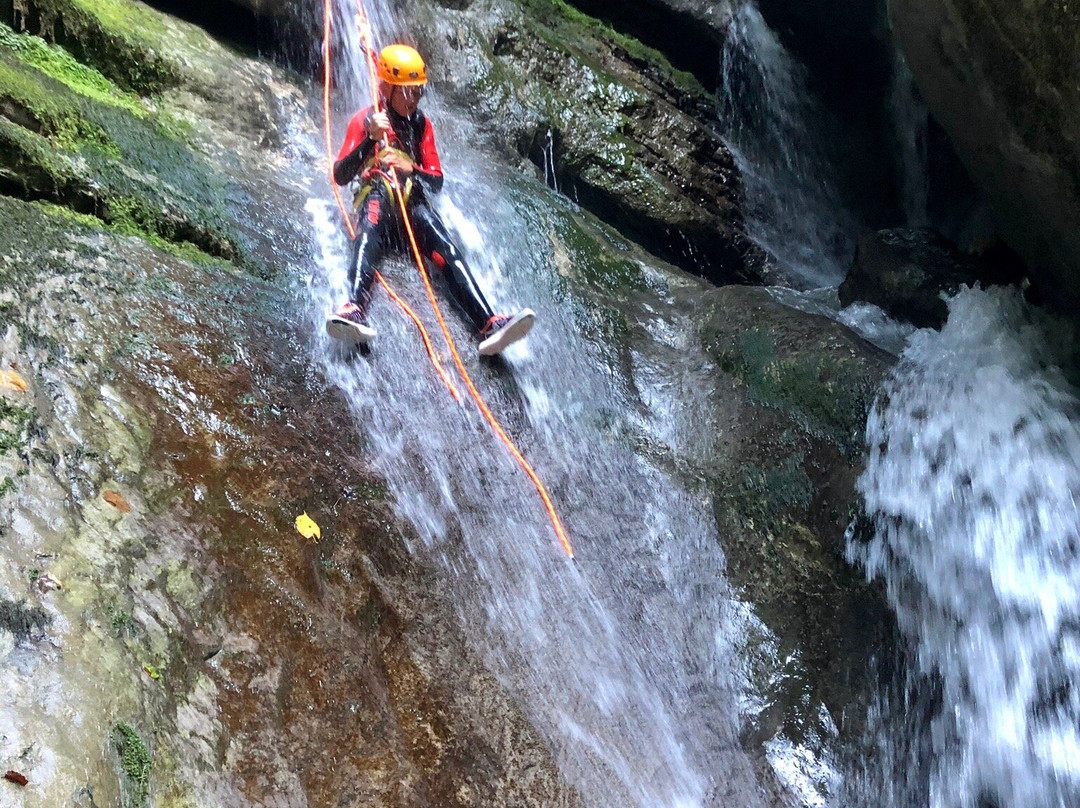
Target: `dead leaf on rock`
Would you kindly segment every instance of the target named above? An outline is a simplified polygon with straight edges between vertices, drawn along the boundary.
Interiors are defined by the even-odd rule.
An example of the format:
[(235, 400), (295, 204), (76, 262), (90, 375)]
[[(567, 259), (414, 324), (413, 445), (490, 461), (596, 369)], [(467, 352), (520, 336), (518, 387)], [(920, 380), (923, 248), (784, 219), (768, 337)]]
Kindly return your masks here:
[(4, 388), (16, 390), (20, 392), (28, 392), (28, 385), (21, 375), (12, 370), (0, 370), (0, 388)]
[(27, 785), (28, 780), (25, 776), (18, 772), (13, 770), (8, 770), (3, 778), (18, 785), (23, 786)]
[(131, 507), (124, 497), (118, 491), (108, 490), (103, 493), (103, 498), (110, 504), (122, 513), (127, 513), (131, 511)]

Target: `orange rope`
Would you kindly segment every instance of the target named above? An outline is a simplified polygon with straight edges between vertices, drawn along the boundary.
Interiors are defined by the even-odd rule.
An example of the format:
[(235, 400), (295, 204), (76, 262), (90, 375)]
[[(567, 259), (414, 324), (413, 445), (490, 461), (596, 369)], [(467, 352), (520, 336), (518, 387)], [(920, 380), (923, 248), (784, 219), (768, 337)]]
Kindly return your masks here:
[[(557, 536), (568, 557), (574, 558), (573, 550), (546, 488), (533, 469), (501, 426), (476, 388), (462, 361), (447, 327), (428, 277), (423, 267), (421, 254), (415, 238), (409, 217), (406, 213), (403, 218), (411, 248), (425, 286), (429, 300), (435, 313), (442, 332), (459, 373), (471, 395), (488, 423), (497, 436), (528, 476), (539, 493)], [(399, 208), (405, 212), (405, 202), (402, 190), (396, 176), (396, 172), (392, 172), (394, 177), (393, 185)]]
[[(331, 46), (332, 0), (324, 0), (324, 91), (323, 95), (324, 131), (327, 155), (328, 176), (337, 204), (345, 222), (351, 241), (356, 239), (356, 231), (337, 184), (333, 176), (333, 148), (331, 136), (330, 93), (332, 80), (331, 71)], [(429, 358), (441, 379), (455, 401), (460, 402), (460, 394), (439, 361), (427, 330), (417, 315), (396, 292), (380, 273), (376, 271), (376, 278), (394, 302), (401, 308), (417, 327)]]
[[(567, 556), (572, 559), (574, 555), (572, 547), (547, 490), (531, 466), (502, 427), (476, 388), (461, 358), (447, 326), (423, 263), (423, 258), (416, 240), (396, 170), (391, 170), (389, 174), (397, 203), (406, 231), (414, 260), (419, 270), (429, 300), (458, 372), (485, 419), (496, 435), (525, 472), (539, 493), (556, 534)], [(373, 100), (373, 109), (379, 109), (374, 68), (371, 57), (373, 53), (370, 24), (367, 19), (362, 0), (357, 0), (357, 26), (363, 42)], [(329, 46), (327, 46), (327, 61), (329, 58)], [(326, 0), (328, 9), (331, 0)]]

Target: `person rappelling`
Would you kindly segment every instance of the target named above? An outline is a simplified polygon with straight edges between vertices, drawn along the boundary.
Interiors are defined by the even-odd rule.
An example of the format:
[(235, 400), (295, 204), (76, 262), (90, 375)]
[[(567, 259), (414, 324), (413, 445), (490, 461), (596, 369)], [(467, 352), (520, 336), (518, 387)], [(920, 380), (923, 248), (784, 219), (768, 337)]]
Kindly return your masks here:
[[(495, 355), (527, 334), (535, 321), (535, 313), (527, 308), (512, 316), (495, 313), (477, 284), (461, 252), (428, 199), (442, 190), (443, 174), (431, 122), (418, 108), (427, 82), (425, 62), (414, 48), (399, 43), (382, 48), (377, 60), (379, 104), (358, 111), (350, 121), (332, 173), (335, 182), (342, 187), (359, 178), (359, 186), (353, 201), (359, 219), (348, 271), (349, 297), (326, 321), (330, 336), (354, 344), (367, 344), (377, 335), (368, 318), (377, 264), (387, 248), (404, 246), (406, 234), (397, 199), (402, 199), (420, 252), (445, 278), (452, 297), (470, 321), (480, 341), (478, 350), (481, 355)], [(400, 183), (400, 197), (395, 194), (394, 182)]]

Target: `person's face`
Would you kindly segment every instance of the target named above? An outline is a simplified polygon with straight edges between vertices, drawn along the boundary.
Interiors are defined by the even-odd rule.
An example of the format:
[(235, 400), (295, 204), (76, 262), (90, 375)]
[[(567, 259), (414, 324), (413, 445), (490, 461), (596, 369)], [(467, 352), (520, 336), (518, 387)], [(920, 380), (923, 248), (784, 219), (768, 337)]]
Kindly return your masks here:
[(423, 86), (394, 86), (391, 98), (391, 104), (395, 112), (404, 117), (409, 117), (415, 113), (418, 106), (424, 90)]

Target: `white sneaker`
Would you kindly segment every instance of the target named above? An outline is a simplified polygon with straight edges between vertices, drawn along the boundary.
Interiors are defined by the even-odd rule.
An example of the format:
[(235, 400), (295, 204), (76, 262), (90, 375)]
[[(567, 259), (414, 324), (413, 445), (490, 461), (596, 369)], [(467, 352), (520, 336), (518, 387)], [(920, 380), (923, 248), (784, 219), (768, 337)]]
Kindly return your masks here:
[(510, 345), (526, 336), (534, 325), (536, 316), (531, 309), (525, 308), (513, 316), (497, 315), (493, 316), (481, 333), (482, 340), (478, 348), (479, 354), (483, 356), (497, 355)]
[(353, 345), (367, 345), (376, 338), (376, 330), (369, 326), (361, 308), (352, 302), (344, 304), (333, 314), (328, 319), (326, 325), (328, 334), (335, 339)]

